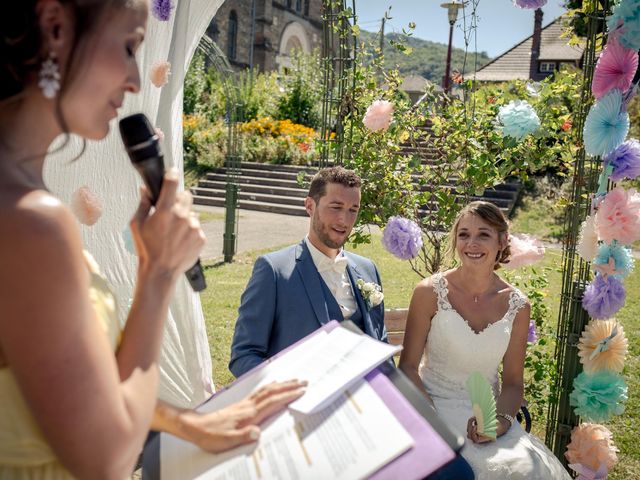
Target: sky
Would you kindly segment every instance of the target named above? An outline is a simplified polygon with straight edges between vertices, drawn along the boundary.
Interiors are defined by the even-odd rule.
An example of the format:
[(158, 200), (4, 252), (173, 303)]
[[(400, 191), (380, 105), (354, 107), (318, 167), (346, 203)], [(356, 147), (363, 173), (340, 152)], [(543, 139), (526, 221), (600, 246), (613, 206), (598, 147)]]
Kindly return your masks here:
[[(448, 44), (449, 27), (446, 9), (439, 6), (446, 0), (356, 0), (356, 12), (361, 29), (379, 32), (382, 17), (387, 8), (391, 6), (390, 15), (392, 19), (385, 22), (385, 33), (400, 32), (411, 22), (416, 22), (414, 36), (422, 39)], [(533, 10), (524, 10), (517, 7), (509, 0), (477, 0), (477, 8), (478, 24), (476, 34), (477, 52), (485, 51), (492, 57), (498, 56), (533, 33)], [(543, 8), (543, 27), (565, 12), (562, 0), (549, 0)], [(453, 36), (453, 46), (464, 49), (465, 45), (462, 24), (463, 14), (460, 10)], [(466, 16), (469, 20), (471, 11), (468, 3)], [(469, 47), (470, 52), (476, 51), (472, 42)]]

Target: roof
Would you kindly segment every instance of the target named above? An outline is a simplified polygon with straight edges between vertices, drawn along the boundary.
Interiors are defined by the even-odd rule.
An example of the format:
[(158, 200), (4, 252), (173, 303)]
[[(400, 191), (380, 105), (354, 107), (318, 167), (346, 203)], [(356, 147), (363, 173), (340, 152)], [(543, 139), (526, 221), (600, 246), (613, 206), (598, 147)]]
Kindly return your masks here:
[(405, 77), (404, 78), (402, 83), (400, 86), (400, 90), (407, 92), (425, 92), (426, 86), (431, 83), (427, 79), (420, 75), (410, 75)]
[[(531, 51), (533, 40), (533, 34), (490, 62), (476, 72), (475, 79), (481, 81), (497, 81), (524, 80), (529, 79)], [(561, 16), (553, 21), (541, 30), (541, 43), (539, 61), (559, 61), (575, 63), (581, 60), (584, 49), (584, 44), (573, 46), (567, 44), (567, 38), (561, 38), (563, 31)]]

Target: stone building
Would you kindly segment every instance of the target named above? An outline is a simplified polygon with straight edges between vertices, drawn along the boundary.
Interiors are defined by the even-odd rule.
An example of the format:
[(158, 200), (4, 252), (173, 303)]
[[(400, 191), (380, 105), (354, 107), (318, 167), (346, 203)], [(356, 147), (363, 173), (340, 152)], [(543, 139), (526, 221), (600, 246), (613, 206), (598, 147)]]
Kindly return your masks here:
[(290, 66), (290, 54), (295, 49), (308, 53), (322, 46), (322, 0), (226, 0), (219, 8), (207, 31), (208, 35), (213, 39), (227, 56), (231, 65), (238, 70), (252, 66), (261, 71), (281, 70)]

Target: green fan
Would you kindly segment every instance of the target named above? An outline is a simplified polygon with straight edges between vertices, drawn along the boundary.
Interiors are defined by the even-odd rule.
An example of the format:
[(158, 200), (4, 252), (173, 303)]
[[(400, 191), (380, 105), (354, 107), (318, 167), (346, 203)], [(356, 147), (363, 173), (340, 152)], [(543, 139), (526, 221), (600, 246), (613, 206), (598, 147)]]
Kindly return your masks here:
[(467, 379), (466, 385), (472, 405), (473, 410), (477, 423), (477, 429), (478, 433), (495, 440), (497, 435), (496, 403), (491, 386), (484, 376), (478, 372), (472, 372)]

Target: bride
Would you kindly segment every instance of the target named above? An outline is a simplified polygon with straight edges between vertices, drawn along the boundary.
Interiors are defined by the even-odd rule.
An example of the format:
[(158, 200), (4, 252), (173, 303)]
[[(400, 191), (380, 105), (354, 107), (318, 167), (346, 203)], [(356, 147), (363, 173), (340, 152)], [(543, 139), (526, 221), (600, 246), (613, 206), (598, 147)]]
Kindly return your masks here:
[[(571, 479), (567, 471), (539, 439), (525, 432), (514, 418), (521, 405), (524, 388), (523, 375), (530, 311), (528, 300), (521, 292), (501, 279), (495, 272), (509, 258), (508, 225), (501, 211), (490, 202), (471, 202), (459, 213), (450, 234), (450, 253), (459, 257), (460, 265), (448, 271), (437, 273), (419, 283), (414, 290), (410, 305), (403, 349), (399, 366), (426, 395), (446, 422), (454, 429), (466, 433), (469, 440), (461, 452), (472, 467), (477, 479)], [(479, 434), (465, 385), (468, 375), (477, 370), (492, 384), (496, 396), (498, 425), (496, 442)], [(502, 368), (501, 382), (498, 373), (501, 364)]]

